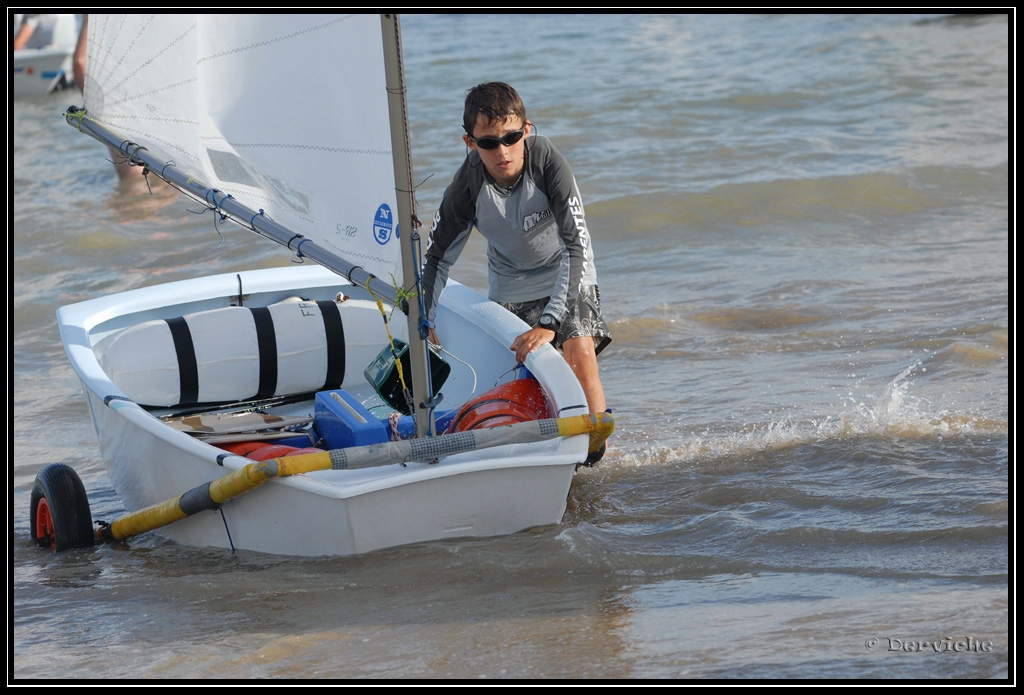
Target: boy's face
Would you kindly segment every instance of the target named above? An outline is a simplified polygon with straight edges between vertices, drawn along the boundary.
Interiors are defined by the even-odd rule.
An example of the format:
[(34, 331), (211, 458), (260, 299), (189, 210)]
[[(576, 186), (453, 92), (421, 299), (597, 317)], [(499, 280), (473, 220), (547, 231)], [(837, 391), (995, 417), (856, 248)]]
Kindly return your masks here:
[[(529, 122), (524, 123), (520, 117), (514, 116), (502, 121), (487, 121), (485, 117), (479, 115), (471, 137), (467, 134), (463, 135), (464, 142), (472, 149), (478, 152), (487, 171), (498, 185), (511, 186), (517, 181), (523, 170), (525, 163), (525, 144), (532, 127)], [(477, 141), (486, 138), (502, 138), (523, 129), (523, 136), (511, 146), (500, 142), (495, 149), (487, 149), (477, 145)]]

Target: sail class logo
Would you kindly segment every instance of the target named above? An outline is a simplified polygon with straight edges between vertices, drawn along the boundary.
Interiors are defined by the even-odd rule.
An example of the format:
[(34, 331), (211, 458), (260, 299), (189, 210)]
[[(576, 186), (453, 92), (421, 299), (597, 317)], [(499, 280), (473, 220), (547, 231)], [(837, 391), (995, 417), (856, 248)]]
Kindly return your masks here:
[(390, 240), (395, 227), (394, 221), (391, 209), (385, 202), (379, 206), (374, 217), (373, 230), (374, 237), (378, 244), (382, 245), (386, 245)]

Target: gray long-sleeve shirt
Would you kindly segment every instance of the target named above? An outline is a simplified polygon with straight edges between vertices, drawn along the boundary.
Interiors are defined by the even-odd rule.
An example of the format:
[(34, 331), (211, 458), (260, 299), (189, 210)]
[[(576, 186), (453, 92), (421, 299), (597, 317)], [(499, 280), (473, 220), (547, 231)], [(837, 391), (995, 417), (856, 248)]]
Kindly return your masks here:
[(486, 171), (477, 152), (471, 151), (446, 191), (434, 220), (424, 266), (424, 295), (426, 315), (432, 326), (437, 304), (447, 280), (450, 268), (464, 248), (474, 225), (488, 241), (489, 298), (495, 302), (511, 303), (551, 297), (544, 312), (562, 320), (583, 286), (596, 285), (597, 279), (592, 250), (581, 198), (568, 162), (543, 135), (528, 138), (523, 177), (508, 194), (495, 184)]

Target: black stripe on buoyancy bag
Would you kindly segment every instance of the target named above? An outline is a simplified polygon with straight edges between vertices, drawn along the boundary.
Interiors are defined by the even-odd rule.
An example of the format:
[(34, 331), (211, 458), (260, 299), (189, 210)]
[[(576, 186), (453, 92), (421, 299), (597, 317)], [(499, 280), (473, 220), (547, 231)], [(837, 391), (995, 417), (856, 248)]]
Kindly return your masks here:
[(164, 320), (160, 319), (141, 323), (106, 338), (96, 349), (100, 364), (115, 386), (141, 405), (157, 407), (227, 402), (261, 397), (284, 396), (340, 387), (344, 381), (346, 356), (351, 357), (342, 322), (355, 320), (358, 326), (353, 335), (357, 336), (359, 356), (371, 349), (375, 352), (386, 338), (375, 304), (353, 300), (342, 303), (289, 300), (254, 310), (247, 307), (226, 307)]
[(325, 331), (327, 350), (328, 363), (326, 379), (320, 390), (332, 390), (340, 388), (345, 376), (346, 360), (346, 353), (344, 329), (339, 308), (336, 302), (330, 301), (316, 301), (320, 309)]
[(168, 319), (166, 323), (170, 331), (177, 359), (179, 375), (179, 404), (192, 404), (198, 402), (199, 384), (198, 371), (194, 346), (188, 324), (184, 317), (178, 317), (173, 319)]
[(248, 309), (252, 314), (256, 332), (259, 355), (259, 386), (255, 398), (261, 399), (273, 396), (276, 390), (278, 377), (277, 365), (278, 361), (276, 336), (274, 330), (274, 323), (269, 309), (265, 307), (253, 307)]

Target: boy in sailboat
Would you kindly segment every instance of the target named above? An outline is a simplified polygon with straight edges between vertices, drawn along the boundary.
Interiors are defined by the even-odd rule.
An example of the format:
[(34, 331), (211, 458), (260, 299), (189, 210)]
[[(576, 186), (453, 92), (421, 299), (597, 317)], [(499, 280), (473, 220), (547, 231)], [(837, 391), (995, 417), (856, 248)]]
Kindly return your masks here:
[[(594, 258), (581, 199), (569, 164), (545, 136), (535, 134), (517, 90), (504, 83), (490, 82), (469, 89), (465, 102), (463, 140), (470, 151), (445, 193), (432, 225), (424, 269), (424, 298), (431, 343), (440, 344), (433, 328), (436, 307), (452, 266), (464, 248), (474, 226), (488, 241), (489, 296), (532, 326), (510, 345), (519, 362), (525, 362), (527, 355), (548, 342), (560, 349), (583, 388), (591, 412), (606, 412), (606, 403), (596, 357), (612, 339), (602, 315)], [(605, 446), (587, 458), (590, 466), (604, 455)]]

